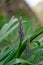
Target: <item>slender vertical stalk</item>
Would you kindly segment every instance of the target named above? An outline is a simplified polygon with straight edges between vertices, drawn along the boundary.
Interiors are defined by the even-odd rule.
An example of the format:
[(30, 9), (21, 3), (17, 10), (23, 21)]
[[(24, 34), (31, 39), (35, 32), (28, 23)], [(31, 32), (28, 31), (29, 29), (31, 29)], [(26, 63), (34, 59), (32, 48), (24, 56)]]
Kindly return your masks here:
[(22, 17), (20, 17), (19, 22), (19, 36), (20, 42), (17, 54), (17, 57), (19, 57), (20, 50), (22, 42), (24, 39), (24, 35), (23, 26), (22, 21)]
[(20, 42), (21, 44), (24, 39), (24, 35), (23, 26), (22, 21), (22, 17), (20, 17), (19, 26), (19, 34)]

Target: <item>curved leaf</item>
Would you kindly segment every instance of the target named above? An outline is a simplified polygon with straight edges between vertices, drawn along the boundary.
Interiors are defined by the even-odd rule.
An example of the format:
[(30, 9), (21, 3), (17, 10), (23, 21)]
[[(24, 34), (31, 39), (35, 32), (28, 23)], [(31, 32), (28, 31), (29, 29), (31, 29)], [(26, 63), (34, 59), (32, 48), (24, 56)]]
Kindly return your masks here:
[(32, 65), (30, 62), (23, 59), (13, 59), (13, 60), (7, 63), (6, 65), (12, 65), (20, 63), (23, 63), (27, 65)]

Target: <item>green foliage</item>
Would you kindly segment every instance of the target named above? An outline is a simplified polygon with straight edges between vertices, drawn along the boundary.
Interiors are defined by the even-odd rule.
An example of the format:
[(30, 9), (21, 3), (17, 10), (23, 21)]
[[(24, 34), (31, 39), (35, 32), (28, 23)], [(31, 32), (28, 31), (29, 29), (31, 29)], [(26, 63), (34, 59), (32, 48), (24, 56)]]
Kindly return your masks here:
[[(26, 36), (22, 42), (22, 43), (20, 43), (20, 41), (19, 41), (19, 36), (17, 41), (17, 38), (16, 38), (16, 43), (13, 44), (8, 47), (5, 48), (1, 50), (1, 53), (0, 53), (0, 65), (15, 65), (16, 64), (16, 65), (43, 65), (43, 46), (41, 46), (41, 42), (39, 42), (38, 40), (37, 41), (33, 41), (36, 37), (38, 37), (39, 35), (43, 34), (43, 27), (39, 28), (39, 29), (32, 33), (28, 36), (28, 34), (26, 35), (26, 33), (25, 33)], [(7, 23), (2, 27), (2, 29), (0, 30), (0, 45), (2, 43), (2, 41), (6, 41), (7, 44), (6, 37), (8, 37), (14, 31), (15, 32), (16, 31), (16, 34), (18, 30), (18, 26), (19, 26), (19, 19), (13, 17), (11, 18), (10, 22)], [(29, 37), (30, 40), (30, 47), (28, 49), (30, 48), (30, 51), (28, 52), (28, 55), (26, 57), (24, 56), (24, 51), (25, 51), (27, 44), (29, 45), (28, 43), (29, 43), (28, 41), (28, 37)], [(25, 23), (25, 24), (28, 23), (24, 21), (23, 23)], [(17, 37), (17, 34), (14, 36)], [(28, 30), (28, 32), (31, 32)], [(25, 32), (27, 31), (25, 30)], [(35, 44), (37, 44), (35, 45)], [(32, 47), (32, 46), (34, 46)], [(18, 50), (20, 50), (18, 51)], [(25, 25), (26, 26), (26, 25)], [(31, 27), (30, 27), (31, 28)], [(24, 29), (25, 29), (25, 28)], [(27, 29), (27, 28), (26, 28)], [(17, 29), (17, 30), (16, 29)], [(9, 40), (8, 40), (9, 41)], [(33, 41), (33, 42), (32, 42)], [(21, 45), (20, 44), (21, 44)], [(19, 45), (20, 45), (20, 46)], [(20, 48), (19, 47), (20, 47)]]

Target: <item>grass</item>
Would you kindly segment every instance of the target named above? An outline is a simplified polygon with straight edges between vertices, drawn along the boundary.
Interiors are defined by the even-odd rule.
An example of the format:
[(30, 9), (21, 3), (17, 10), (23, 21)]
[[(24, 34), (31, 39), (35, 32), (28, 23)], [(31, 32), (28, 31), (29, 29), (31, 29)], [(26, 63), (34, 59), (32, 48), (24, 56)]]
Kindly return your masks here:
[[(16, 64), (16, 65), (43, 65), (43, 46), (41, 46), (41, 42), (39, 42), (37, 39), (36, 41), (33, 41), (34, 39), (40, 35), (43, 34), (43, 27), (42, 27), (33, 32), (34, 32), (27, 36), (26, 33), (24, 33), (24, 38), (23, 41), (20, 42), (20, 38), (18, 37), (17, 33), (19, 29), (19, 22), (20, 22), (20, 19), (17, 19), (17, 18), (12, 17), (11, 20), (7, 24), (4, 25), (0, 31), (0, 45), (2, 43), (2, 41), (6, 41), (7, 44), (6, 37), (8, 37), (11, 33), (14, 34), (14, 37), (16, 37), (16, 42), (11, 45), (9, 47), (7, 47), (1, 50), (1, 53), (0, 53), (0, 65), (15, 65)], [(29, 47), (27, 50), (28, 51), (28, 49), (30, 49), (30, 51), (28, 52), (28, 54), (26, 55), (26, 58), (24, 52), (26, 50), (27, 44), (29, 45)], [(26, 28), (24, 28), (25, 29), (25, 32), (27, 32), (27, 33), (31, 31), (26, 31)], [(24, 22), (26, 27), (26, 22)], [(14, 32), (16, 31), (16, 36)], [(18, 30), (16, 31), (16, 29)], [(19, 39), (17, 40), (17, 38)], [(10, 40), (8, 39), (8, 41)], [(36, 46), (34, 44), (36, 44)], [(30, 26), (31, 29), (31, 26)], [(17, 22), (17, 21), (19, 21)], [(22, 30), (21, 31), (22, 32)], [(15, 31), (13, 32), (13, 31)], [(21, 36), (21, 34), (20, 35)], [(21, 38), (22, 39), (22, 37)], [(29, 39), (29, 41), (28, 40)], [(26, 35), (26, 36), (25, 35)], [(33, 41), (33, 42), (32, 41)], [(33, 45), (32, 45), (33, 44)], [(32, 47), (33, 46), (33, 47)]]

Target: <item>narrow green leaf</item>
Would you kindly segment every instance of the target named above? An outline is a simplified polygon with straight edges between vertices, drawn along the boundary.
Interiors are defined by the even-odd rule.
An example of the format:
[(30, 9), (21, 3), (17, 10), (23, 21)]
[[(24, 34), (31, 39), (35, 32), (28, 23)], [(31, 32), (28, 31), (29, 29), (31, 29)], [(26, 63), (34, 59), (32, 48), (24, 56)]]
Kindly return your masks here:
[(13, 60), (7, 63), (6, 65), (14, 65), (19, 63), (23, 63), (27, 65), (32, 65), (30, 62), (23, 59), (13, 59)]
[(9, 46), (9, 50), (8, 48), (7, 50), (3, 52), (4, 53), (0, 55), (0, 61), (4, 60), (8, 55), (9, 57), (9, 54), (13, 52), (13, 51), (18, 49), (19, 43), (18, 42), (16, 43), (10, 47)]
[(18, 23), (9, 30), (7, 31), (9, 32), (4, 33), (0, 38), (0, 42), (5, 39), (8, 35), (18, 27)]
[[(25, 50), (27, 43), (27, 42), (26, 40), (25, 42), (26, 38), (21, 44), (19, 52), (16, 57), (20, 57), (24, 50)], [(18, 53), (18, 50), (17, 51)]]

